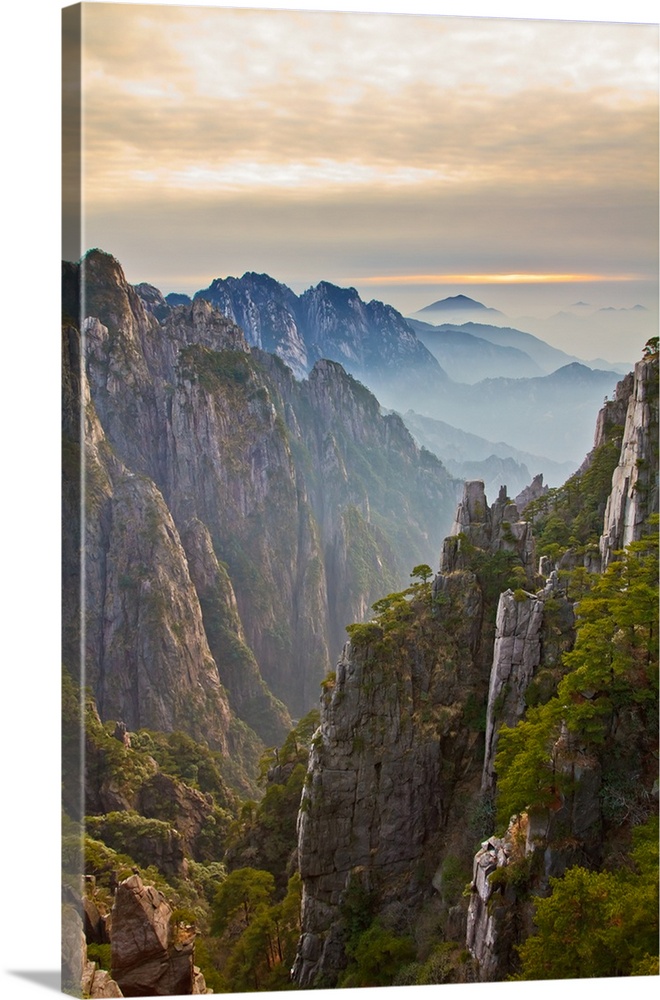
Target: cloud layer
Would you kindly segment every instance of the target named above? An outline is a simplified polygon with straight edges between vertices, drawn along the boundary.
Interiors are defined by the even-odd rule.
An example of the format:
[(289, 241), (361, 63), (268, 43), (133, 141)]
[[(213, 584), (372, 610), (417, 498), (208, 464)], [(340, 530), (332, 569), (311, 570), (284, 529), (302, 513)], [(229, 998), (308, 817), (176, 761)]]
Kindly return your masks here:
[(658, 37), (653, 26), (139, 6), (95, 4), (84, 6), (84, 196), (87, 245), (101, 245), (123, 258), (132, 278), (191, 289), (218, 275), (263, 269), (290, 283), (431, 274), (589, 274), (657, 279), (658, 105)]

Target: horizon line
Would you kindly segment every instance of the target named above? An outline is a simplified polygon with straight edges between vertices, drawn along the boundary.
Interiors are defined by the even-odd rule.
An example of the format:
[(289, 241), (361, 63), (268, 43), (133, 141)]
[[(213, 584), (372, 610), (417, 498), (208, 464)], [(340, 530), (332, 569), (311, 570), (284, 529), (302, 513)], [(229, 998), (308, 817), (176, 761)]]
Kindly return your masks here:
[(372, 284), (414, 285), (435, 284), (542, 284), (598, 282), (622, 282), (647, 280), (643, 276), (631, 274), (619, 275), (585, 274), (527, 273), (491, 274), (436, 274), (371, 276), (348, 279), (351, 283)]

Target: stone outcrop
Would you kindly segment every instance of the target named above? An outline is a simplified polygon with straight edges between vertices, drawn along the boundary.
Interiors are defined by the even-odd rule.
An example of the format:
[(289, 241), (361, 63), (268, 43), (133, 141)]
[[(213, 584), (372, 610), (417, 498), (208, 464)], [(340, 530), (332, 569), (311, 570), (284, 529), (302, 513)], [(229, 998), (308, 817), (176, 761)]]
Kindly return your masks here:
[(512, 727), (523, 715), (526, 707), (525, 692), (541, 661), (541, 635), (543, 619), (543, 601), (531, 594), (508, 590), (500, 596), (497, 613), (496, 630), (488, 698), (486, 738), (482, 789), (492, 794), (495, 784), (495, 777), (493, 765), (497, 746), (497, 732), (502, 723)]
[(87, 962), (82, 977), (82, 993), (84, 997), (88, 997), (92, 1000), (96, 1000), (102, 998), (120, 998), (124, 996), (116, 981), (112, 979), (111, 975), (106, 971), (98, 968), (96, 964), (91, 962)]
[(489, 508), (482, 480), (466, 481), (462, 498), (458, 505), (450, 536), (444, 540), (440, 565), (441, 573), (450, 572), (470, 566), (474, 547), (492, 555), (501, 551), (511, 552), (519, 558), (526, 575), (531, 582), (536, 576), (535, 556), (531, 525), (526, 521), (521, 519), (516, 504), (508, 498), (506, 486), (501, 486), (498, 497)]
[(525, 921), (527, 907), (520, 905), (514, 888), (507, 884), (506, 878), (497, 883), (492, 876), (525, 857), (526, 847), (527, 817), (512, 821), (503, 837), (491, 836), (483, 842), (474, 859), (473, 872), (467, 918), (466, 947), (477, 963), (479, 981), (492, 982), (506, 978), (512, 967), (515, 945), (521, 941), (521, 926)]
[(658, 511), (658, 355), (636, 363), (633, 377), (627, 376), (617, 388), (615, 403), (618, 415), (622, 412), (626, 400), (624, 431), (620, 457), (612, 478), (612, 487), (605, 514), (603, 530), (599, 545), (603, 570), (608, 566), (614, 552), (639, 539), (650, 514)]
[(516, 496), (515, 501), (516, 506), (521, 515), (525, 512), (525, 508), (533, 501), (538, 499), (543, 496), (549, 491), (549, 487), (543, 483), (544, 475), (541, 473), (534, 477), (531, 483), (527, 486)]
[[(342, 912), (346, 900), (355, 894), (369, 895), (380, 918), (397, 933), (405, 933), (423, 905), (430, 904), (434, 895), (433, 878), (457, 818), (478, 788), (483, 751), (482, 737), (462, 721), (484, 675), (480, 648), (482, 597), (473, 575), (460, 572), (443, 578), (439, 616), (426, 618), (428, 633), (409, 647), (376, 653), (372, 644), (347, 644), (322, 701), (321, 725), (313, 740), (299, 817), (299, 864), (303, 881), (302, 934), (293, 974), (299, 986), (334, 985), (347, 960)], [(440, 622), (454, 611), (450, 633)]]
[(152, 886), (145, 886), (137, 875), (133, 875), (118, 886), (112, 911), (112, 977), (117, 982), (125, 997), (192, 995), (195, 978), (193, 959), (194, 936), (182, 936), (172, 924), (172, 910), (162, 894)]

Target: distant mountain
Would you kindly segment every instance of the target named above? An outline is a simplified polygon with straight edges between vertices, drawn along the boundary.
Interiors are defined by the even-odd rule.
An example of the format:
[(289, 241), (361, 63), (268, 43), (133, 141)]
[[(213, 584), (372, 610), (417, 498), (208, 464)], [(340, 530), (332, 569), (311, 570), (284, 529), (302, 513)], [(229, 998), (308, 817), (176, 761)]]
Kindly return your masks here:
[(169, 306), (186, 305), (190, 304), (191, 300), (189, 295), (181, 293), (170, 293), (165, 296), (165, 301)]
[(513, 348), (525, 354), (545, 373), (549, 373), (567, 364), (575, 362), (584, 363), (583, 359), (578, 358), (552, 346), (536, 336), (511, 327), (501, 327), (489, 325), (483, 323), (467, 322), (459, 325), (446, 323), (438, 326), (428, 326), (414, 320), (408, 320), (418, 336), (432, 351), (433, 338), (452, 332), (472, 336), (501, 347)]
[(620, 375), (625, 375), (627, 372), (630, 366), (623, 362), (612, 362), (599, 357), (587, 360), (588, 366), (592, 368), (597, 369), (616, 372)]
[(297, 296), (287, 287), (267, 275), (248, 272), (240, 278), (215, 279), (208, 288), (198, 291), (194, 297), (209, 301), (244, 330), (248, 343), (277, 355), (291, 368), (297, 378), (305, 378), (317, 360), (323, 358), (340, 362), (346, 370), (375, 389), (394, 378), (402, 384), (411, 379), (413, 391), (419, 378), (431, 389), (437, 390), (448, 379), (434, 357), (418, 339), (401, 314), (392, 307), (377, 301), (365, 303), (354, 288), (341, 288), (325, 281)]
[(488, 434), (496, 439), (509, 442), (513, 447), (536, 454), (544, 454), (555, 461), (580, 461), (581, 456), (591, 449), (594, 420), (605, 395), (612, 393), (618, 378), (616, 373), (589, 369), (584, 365), (573, 363), (545, 376), (526, 379), (498, 378), (484, 380), (471, 386), (451, 384), (447, 391), (432, 398), (420, 396), (417, 410), (478, 435)]
[(445, 422), (431, 418), (410, 410), (402, 415), (403, 421), (418, 443), (436, 455), (453, 475), (465, 479), (480, 479), (484, 480), (487, 497), (496, 498), (500, 485), (506, 485), (510, 495), (514, 495), (530, 482), (532, 476), (542, 472), (547, 483), (551, 486), (561, 485), (576, 469), (577, 462), (557, 462), (545, 456), (517, 449), (503, 441), (494, 442), (477, 435), (459, 429)]
[(602, 307), (597, 311), (602, 312), (646, 312), (648, 311), (643, 305), (637, 304), (632, 307), (614, 307), (610, 306), (606, 307)]
[[(569, 457), (577, 462), (591, 446), (591, 428), (604, 394), (612, 389), (617, 376), (606, 372), (595, 373), (579, 364), (585, 375), (579, 381), (564, 375), (554, 382), (534, 372), (533, 364), (543, 372), (551, 372), (576, 360), (528, 333), (481, 323), (445, 324), (438, 328), (407, 320), (392, 307), (378, 301), (364, 302), (354, 288), (341, 288), (325, 281), (299, 295), (268, 275), (249, 272), (238, 278), (217, 279), (194, 296), (194, 301), (207, 300), (243, 330), (248, 344), (276, 355), (290, 367), (298, 380), (304, 378), (319, 359), (336, 361), (374, 393), (382, 406), (399, 411), (412, 409), (479, 435), (495, 436), (520, 449), (561, 461)], [(456, 347), (457, 335), (474, 337), (471, 363), (454, 363), (453, 374), (462, 381), (453, 381), (421, 338), (431, 333), (438, 339), (438, 332)], [(507, 348), (518, 352), (504, 356), (514, 360), (515, 377), (500, 363)], [(494, 368), (484, 365), (483, 352), (493, 348), (499, 363)], [(470, 385), (474, 370), (497, 375)], [(470, 341), (458, 342), (460, 352)], [(153, 302), (144, 303), (153, 310)]]
[(489, 377), (531, 377), (547, 373), (528, 353), (516, 347), (503, 346), (481, 337), (468, 333), (461, 327), (448, 326), (434, 327), (410, 318), (409, 323), (420, 339), (436, 358), (448, 375), (454, 380), (471, 384)]
[(501, 312), (467, 296), (461, 294), (448, 297), (436, 301), (416, 312), (415, 316), (427, 315), (431, 313), (437, 314), (459, 312), (477, 312), (494, 316), (505, 316)]

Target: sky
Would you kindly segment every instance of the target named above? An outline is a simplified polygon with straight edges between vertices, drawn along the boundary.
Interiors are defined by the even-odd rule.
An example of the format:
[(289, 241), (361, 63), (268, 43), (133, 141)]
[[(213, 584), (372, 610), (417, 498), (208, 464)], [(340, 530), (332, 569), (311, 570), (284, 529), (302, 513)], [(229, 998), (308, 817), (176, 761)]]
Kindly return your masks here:
[[(601, 325), (580, 347), (613, 360), (636, 354), (657, 317), (658, 233), (658, 28), (653, 25), (93, 3), (83, 5), (84, 249), (97, 245), (119, 257), (131, 281), (148, 281), (165, 291), (195, 292), (215, 277), (265, 271), (299, 292), (321, 280), (356, 287), (363, 297), (383, 299), (408, 315), (437, 299), (462, 292), (528, 324), (568, 311), (574, 319), (549, 323), (546, 336), (570, 348), (586, 317), (599, 308), (618, 308), (618, 316), (596, 315)], [(631, 352), (624, 352), (624, 331), (632, 332)]]

